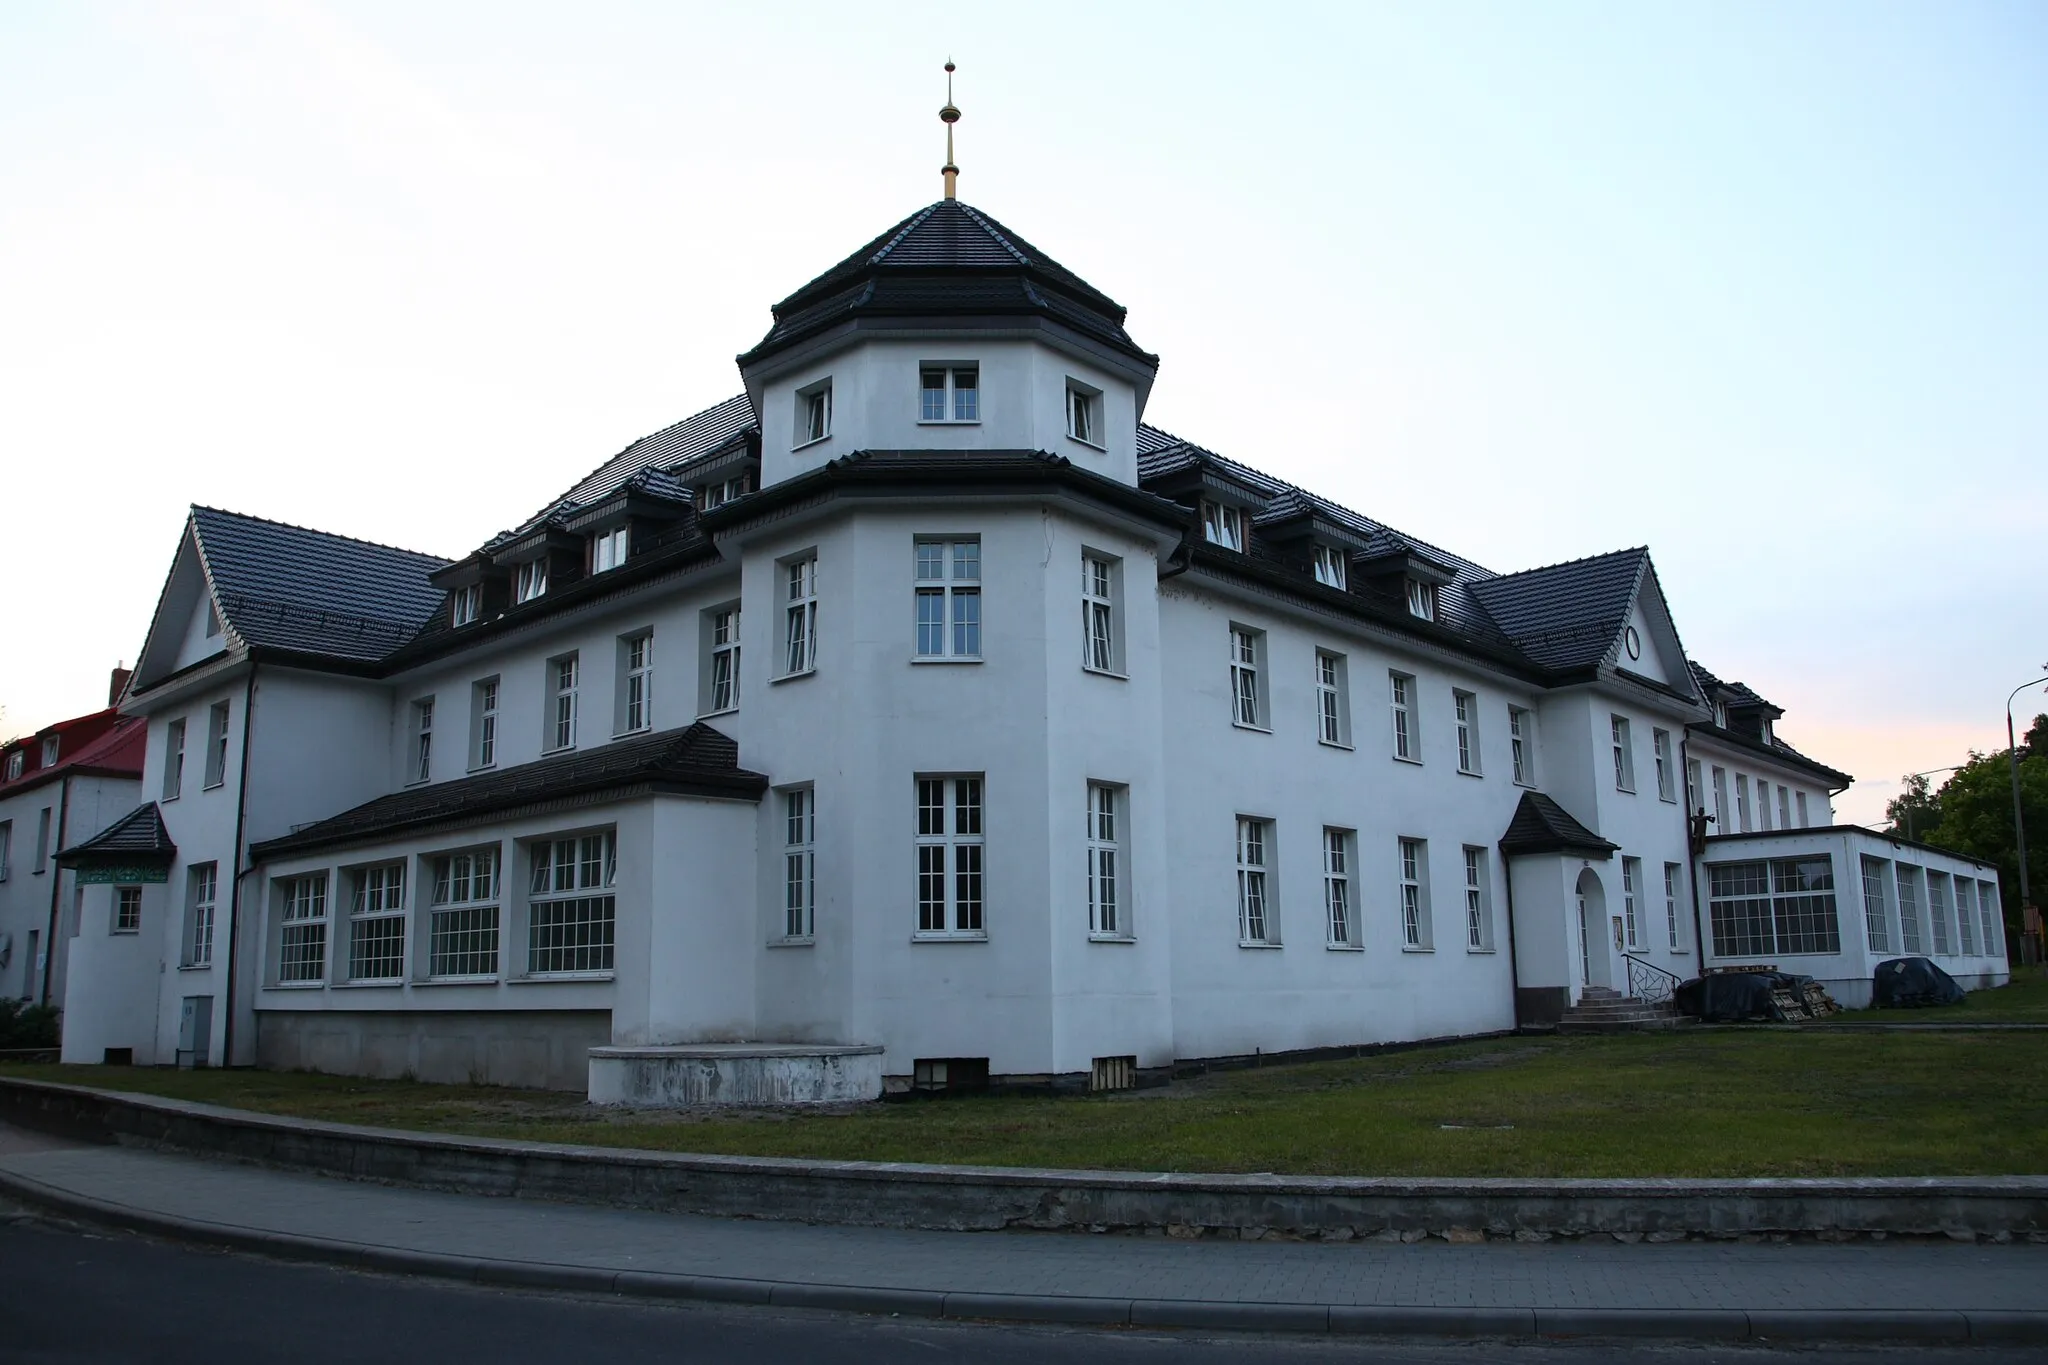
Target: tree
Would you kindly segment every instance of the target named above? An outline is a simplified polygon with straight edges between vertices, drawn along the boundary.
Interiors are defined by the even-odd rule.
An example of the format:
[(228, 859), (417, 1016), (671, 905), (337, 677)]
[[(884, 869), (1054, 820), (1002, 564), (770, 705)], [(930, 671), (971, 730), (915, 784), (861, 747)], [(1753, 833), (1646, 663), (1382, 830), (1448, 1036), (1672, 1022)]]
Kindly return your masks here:
[(1940, 824), (1940, 801), (1932, 794), (1926, 774), (1915, 773), (1904, 776), (1902, 794), (1886, 803), (1887, 832), (1910, 839), (1921, 838)]
[[(1929, 798), (1939, 817), (1933, 828), (1921, 827), (1920, 841), (1986, 861), (1997, 866), (2008, 945), (2018, 940), (2022, 921), (2014, 817), (2010, 750), (1976, 754)], [(2048, 892), (2048, 715), (2036, 717), (2019, 752), (2020, 803), (2028, 835), (2028, 877), (2037, 904)]]

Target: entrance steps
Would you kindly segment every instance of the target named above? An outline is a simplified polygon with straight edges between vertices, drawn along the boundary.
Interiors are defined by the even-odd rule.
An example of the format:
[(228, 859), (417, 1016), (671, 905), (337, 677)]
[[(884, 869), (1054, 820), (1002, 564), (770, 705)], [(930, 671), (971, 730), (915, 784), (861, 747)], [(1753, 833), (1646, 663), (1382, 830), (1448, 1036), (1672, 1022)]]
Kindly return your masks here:
[(1675, 1029), (1688, 1022), (1668, 1002), (1650, 1003), (1636, 997), (1625, 997), (1610, 988), (1589, 987), (1583, 990), (1579, 1002), (1565, 1012), (1556, 1027), (1560, 1034), (1600, 1034)]

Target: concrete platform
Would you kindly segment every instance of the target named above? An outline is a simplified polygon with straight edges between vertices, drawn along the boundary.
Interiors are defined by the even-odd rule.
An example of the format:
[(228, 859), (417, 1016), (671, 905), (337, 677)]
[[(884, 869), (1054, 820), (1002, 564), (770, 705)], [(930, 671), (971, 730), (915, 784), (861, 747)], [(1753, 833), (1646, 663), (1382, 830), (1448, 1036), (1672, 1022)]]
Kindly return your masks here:
[(588, 1099), (594, 1104), (642, 1107), (683, 1107), (708, 1105), (773, 1106), (858, 1102), (879, 1100), (883, 1089), (883, 1048), (879, 1045), (741, 1043), (630, 1047), (606, 1046), (589, 1049)]

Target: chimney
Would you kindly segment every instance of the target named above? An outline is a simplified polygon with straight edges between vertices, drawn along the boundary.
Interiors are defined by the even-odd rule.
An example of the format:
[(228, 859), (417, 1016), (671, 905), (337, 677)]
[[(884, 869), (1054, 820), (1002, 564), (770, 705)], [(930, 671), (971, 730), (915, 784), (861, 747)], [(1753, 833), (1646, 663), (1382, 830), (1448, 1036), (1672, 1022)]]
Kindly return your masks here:
[(118, 665), (110, 672), (108, 707), (118, 706), (132, 675), (132, 670)]

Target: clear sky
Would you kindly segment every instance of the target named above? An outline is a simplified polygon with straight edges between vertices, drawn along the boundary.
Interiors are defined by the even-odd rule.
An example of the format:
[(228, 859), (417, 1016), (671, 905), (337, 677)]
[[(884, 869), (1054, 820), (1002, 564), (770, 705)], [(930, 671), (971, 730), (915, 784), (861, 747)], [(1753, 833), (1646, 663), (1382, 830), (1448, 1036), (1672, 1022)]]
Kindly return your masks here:
[(1785, 706), (1782, 736), (1863, 780), (1838, 803), (1848, 818), (1876, 819), (1899, 774), (2003, 744), (2002, 698), (2048, 658), (2048, 6), (2038, 2), (1812, 3), (875, 6), (441, 3), (7, 3), (0, 7), (0, 561), (0, 731), (23, 731), (101, 704), (108, 668), (137, 654), (189, 503), (202, 502), (456, 557), (532, 511), (628, 442), (739, 391), (732, 357), (764, 333), (769, 303), (939, 193), (944, 58), (958, 60), (960, 192), (1131, 308), (1131, 332), (1163, 360), (1147, 419), (1503, 571), (1647, 542), (1689, 652)]

